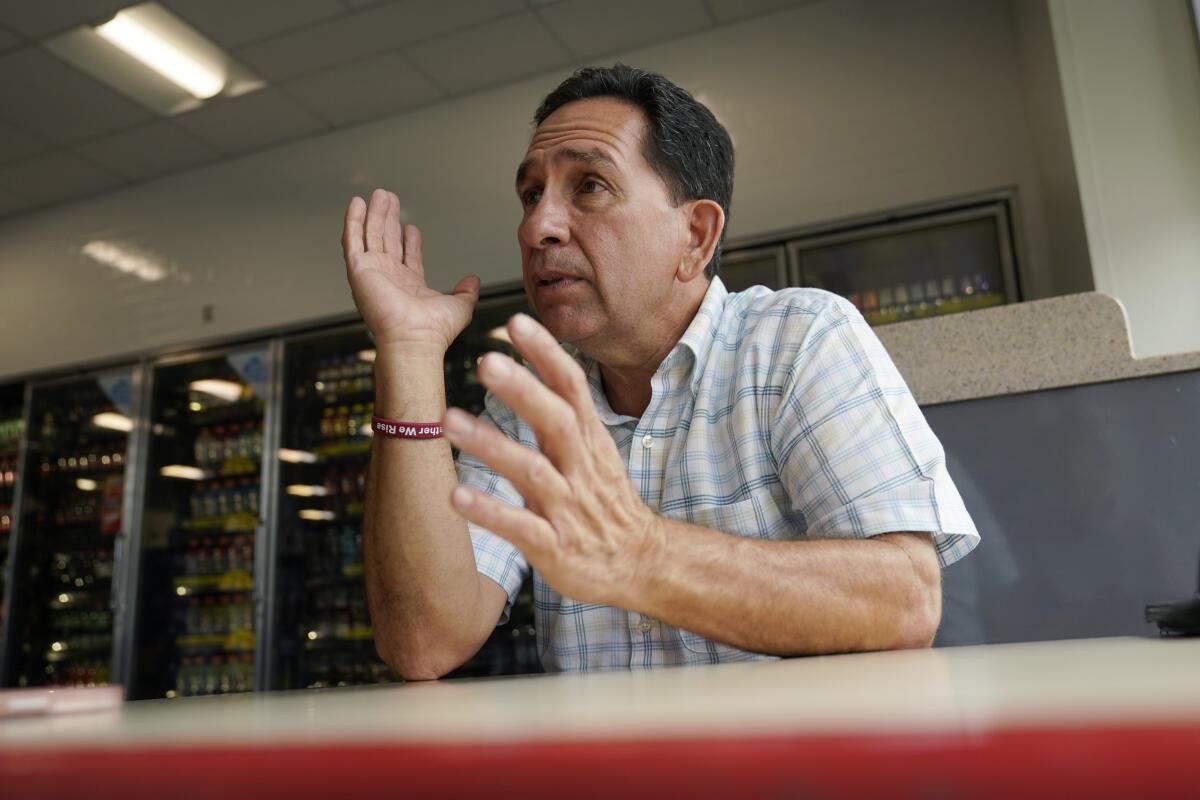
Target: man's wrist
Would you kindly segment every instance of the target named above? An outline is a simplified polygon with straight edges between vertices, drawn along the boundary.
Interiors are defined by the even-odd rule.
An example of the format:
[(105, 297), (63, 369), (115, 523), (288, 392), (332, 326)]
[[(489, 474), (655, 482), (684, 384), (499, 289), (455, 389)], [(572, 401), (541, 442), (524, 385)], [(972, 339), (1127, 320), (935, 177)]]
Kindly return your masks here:
[(376, 393), (375, 412), (379, 417), (416, 422), (440, 423), (446, 409), (444, 374), (445, 352), (434, 348), (381, 348), (377, 349), (374, 368)]

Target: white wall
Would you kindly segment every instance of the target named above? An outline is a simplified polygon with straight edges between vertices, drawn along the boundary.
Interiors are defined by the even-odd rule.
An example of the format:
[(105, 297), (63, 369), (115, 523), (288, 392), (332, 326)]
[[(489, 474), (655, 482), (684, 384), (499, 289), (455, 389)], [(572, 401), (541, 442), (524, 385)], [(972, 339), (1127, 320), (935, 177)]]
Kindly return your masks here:
[(1050, 8), (1096, 286), (1121, 300), (1129, 316), (1135, 351), (1140, 357), (1200, 349), (1200, 65), (1186, 0), (1050, 0)]
[[(338, 243), (343, 209), (350, 196), (384, 184), (400, 193), (408, 219), (423, 226), (431, 282), (446, 288), (462, 274), (475, 271), (488, 283), (517, 279), (520, 267), (514, 232), (520, 214), (511, 186), (535, 104), (563, 75), (552, 74), (356, 128), (301, 142), (0, 224), (0, 376), (18, 374), (350, 312), (353, 306), (344, 282)], [(775, 15), (622, 55), (620, 59), (663, 72), (707, 102), (731, 132), (739, 157), (730, 235), (734, 238), (1008, 186), (1017, 187), (1026, 244), (1023, 284), (1030, 298), (1054, 293), (1039, 180), (1027, 128), (1012, 8), (1008, 2), (826, 0)], [(177, 272), (167, 279), (148, 284), (100, 266), (79, 255), (79, 246), (97, 237), (124, 242), (169, 259)], [(216, 310), (212, 323), (200, 321), (206, 303)]]

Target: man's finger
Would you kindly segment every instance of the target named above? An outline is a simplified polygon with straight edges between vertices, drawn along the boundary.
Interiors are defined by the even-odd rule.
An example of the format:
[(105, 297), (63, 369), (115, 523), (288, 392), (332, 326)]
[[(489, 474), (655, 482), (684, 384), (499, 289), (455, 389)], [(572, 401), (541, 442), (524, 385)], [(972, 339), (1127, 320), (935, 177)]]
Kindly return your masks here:
[(516, 314), (509, 320), (508, 331), (515, 347), (532, 365), (540, 378), (549, 388), (568, 402), (583, 419), (594, 414), (594, 407), (586, 376), (579, 364), (566, 352), (549, 331), (526, 314)]
[(404, 256), (399, 213), (399, 199), (395, 194), (389, 192), (384, 224), (383, 237), (383, 245), (384, 251), (403, 260)]
[(417, 226), (411, 224), (404, 226), (404, 260), (406, 265), (415, 270), (424, 277), (422, 242), (421, 232)]
[(355, 196), (351, 200), (347, 208), (345, 216), (342, 240), (342, 245), (348, 269), (352, 260), (352, 256), (362, 253), (364, 248), (363, 227), (366, 205), (362, 198)]
[(548, 522), (527, 509), (512, 506), (473, 488), (459, 485), (451, 493), (451, 504), (456, 511), (466, 519), (504, 538), (520, 550), (530, 564), (536, 567), (555, 551), (557, 535)]
[(490, 352), (480, 362), (478, 372), (481, 382), (533, 428), (541, 450), (568, 479), (587, 458), (579, 415), (569, 403), (535, 378), (533, 374), (502, 353)]
[(539, 508), (544, 508), (570, 493), (570, 488), (565, 479), (544, 455), (509, 438), (492, 426), (459, 409), (450, 408), (444, 418), (445, 433), (451, 444), (477, 458), (500, 475), (508, 479), (526, 500), (535, 499)]
[(365, 231), (365, 243), (367, 252), (378, 252), (383, 251), (383, 237), (387, 212), (390, 201), (387, 191), (381, 189), (377, 189), (372, 192), (367, 209)]

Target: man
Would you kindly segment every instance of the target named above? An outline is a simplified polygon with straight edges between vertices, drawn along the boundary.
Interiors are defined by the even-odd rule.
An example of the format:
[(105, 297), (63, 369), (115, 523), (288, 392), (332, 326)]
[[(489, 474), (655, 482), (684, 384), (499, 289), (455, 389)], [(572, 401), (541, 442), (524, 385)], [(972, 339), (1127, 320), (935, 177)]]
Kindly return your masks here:
[[(979, 537), (945, 469), (943, 452), (883, 348), (851, 304), (816, 289), (727, 293), (716, 275), (732, 190), (733, 152), (728, 134), (705, 107), (661, 76), (620, 65), (580, 70), (544, 99), (515, 187), (524, 212), (518, 231), (526, 293), (542, 324), (520, 314), (508, 323), (512, 341), (541, 379), (501, 354), (488, 354), (478, 368), (490, 397), (481, 420), (444, 405), (444, 352), (471, 318), (479, 280), (465, 277), (446, 295), (426, 287), (419, 231), (399, 224), (399, 198), (381, 189), (348, 207), (343, 240), (352, 294), (376, 341), (377, 414), (405, 424), (376, 423), (364, 540), (368, 595), (379, 653), (406, 679), (433, 679), (463, 664), (505, 617), (528, 570), (532, 567), (540, 655), (547, 670), (630, 668), (930, 645), (940, 618), (940, 567), (968, 553)], [(418, 430), (444, 420), (446, 439), (395, 438)], [(450, 446), (461, 448), (457, 477)]]

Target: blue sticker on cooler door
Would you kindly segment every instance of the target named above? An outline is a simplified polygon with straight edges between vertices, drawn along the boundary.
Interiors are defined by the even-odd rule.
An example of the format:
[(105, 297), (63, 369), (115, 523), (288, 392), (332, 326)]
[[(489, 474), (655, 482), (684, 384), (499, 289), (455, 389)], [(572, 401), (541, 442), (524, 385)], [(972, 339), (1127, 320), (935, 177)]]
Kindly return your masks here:
[(265, 348), (237, 353), (232, 353), (226, 356), (227, 361), (258, 397), (265, 399), (267, 394), (266, 390), (268, 372)]
[(132, 377), (130, 372), (120, 372), (98, 376), (96, 380), (101, 389), (120, 413), (126, 416), (132, 416)]

